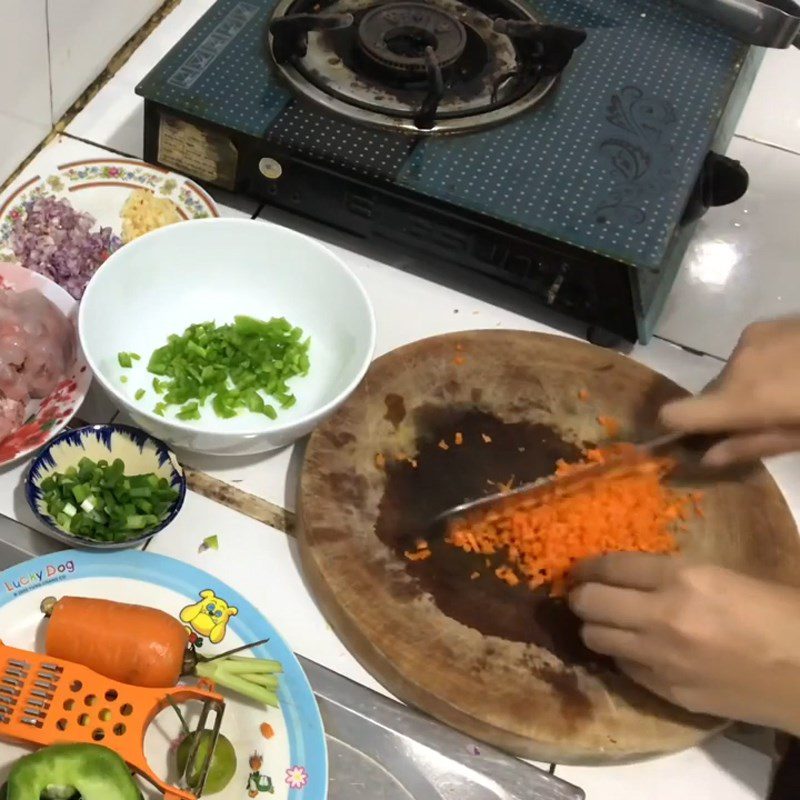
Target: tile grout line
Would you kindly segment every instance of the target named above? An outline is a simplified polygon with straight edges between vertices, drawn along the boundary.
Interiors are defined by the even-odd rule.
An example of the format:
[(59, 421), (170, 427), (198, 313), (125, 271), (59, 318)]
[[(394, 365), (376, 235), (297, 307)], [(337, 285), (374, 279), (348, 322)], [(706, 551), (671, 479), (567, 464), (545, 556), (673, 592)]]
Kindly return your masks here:
[(46, 0), (45, 5), (45, 20), (46, 42), (47, 49), (46, 56), (48, 68), (48, 83), (50, 107), (50, 119), (51, 125), (55, 126), (54, 111), (53, 70), (53, 62), (51, 56), (52, 49), (51, 38), (50, 11), (50, 0)]
[(758, 138), (741, 134), (734, 134), (734, 138), (736, 138), (753, 143), (759, 144), (778, 151), (793, 155), (800, 156), (800, 151), (794, 150), (790, 148), (763, 140)]
[(728, 359), (717, 355), (693, 348), (689, 346), (663, 336), (656, 334), (652, 337), (679, 348), (693, 355), (712, 359), (723, 365), (727, 363)]
[(103, 143), (97, 142), (78, 136), (67, 131), (63, 131), (60, 136), (91, 146), (99, 148), (120, 156), (131, 159), (142, 160), (138, 156), (115, 148)]

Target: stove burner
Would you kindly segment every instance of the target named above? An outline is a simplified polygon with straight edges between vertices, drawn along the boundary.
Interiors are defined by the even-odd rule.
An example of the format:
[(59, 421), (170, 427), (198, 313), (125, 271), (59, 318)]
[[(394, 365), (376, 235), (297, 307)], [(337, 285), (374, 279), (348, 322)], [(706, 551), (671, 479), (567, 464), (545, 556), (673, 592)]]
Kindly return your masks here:
[(358, 29), (358, 42), (364, 53), (379, 64), (399, 74), (415, 73), (427, 74), (431, 57), (443, 69), (453, 65), (463, 54), (467, 41), (467, 34), (463, 24), (444, 11), (433, 6), (414, 2), (398, 2), (374, 7), (361, 18)]
[(524, 0), (321, 0), (279, 0), (269, 26), (269, 46), (278, 69), (297, 94), (357, 123), (413, 133), (461, 132), (494, 125), (535, 106), (556, 84), (559, 75), (585, 37), (586, 33), (541, 22)]

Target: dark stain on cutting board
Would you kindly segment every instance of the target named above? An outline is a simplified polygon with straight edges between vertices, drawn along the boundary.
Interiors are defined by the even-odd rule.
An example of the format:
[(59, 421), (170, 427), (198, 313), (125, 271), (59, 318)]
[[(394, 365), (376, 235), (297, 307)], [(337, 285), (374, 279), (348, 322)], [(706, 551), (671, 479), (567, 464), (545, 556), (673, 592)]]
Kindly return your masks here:
[(406, 416), (405, 401), (401, 395), (390, 393), (385, 398), (386, 413), (383, 418), (391, 423), (396, 431)]
[[(493, 573), (503, 560), (494, 560), (466, 553), (445, 543), (441, 538), (428, 537), (432, 558), (410, 563), (402, 554), (430, 519), (450, 507), (496, 490), (489, 482), (507, 483), (512, 477), (515, 485), (530, 482), (552, 474), (559, 459), (575, 460), (581, 456), (578, 447), (564, 440), (557, 431), (547, 425), (528, 423), (507, 423), (477, 408), (458, 409), (427, 405), (413, 411), (414, 428), (417, 432), (415, 460), (416, 468), (408, 460), (397, 461), (387, 457), (387, 479), (376, 525), (376, 535), (399, 555), (423, 591), (428, 592), (445, 615), (484, 634), (547, 648), (567, 664), (581, 664), (599, 667), (604, 662), (585, 648), (580, 639), (578, 622), (563, 600), (550, 599), (546, 589), (533, 591), (523, 584), (512, 588), (496, 578)], [(461, 433), (463, 444), (455, 445), (455, 432)], [(449, 446), (446, 450), (438, 446), (442, 440)], [(476, 571), (481, 574), (476, 580), (471, 577)]]

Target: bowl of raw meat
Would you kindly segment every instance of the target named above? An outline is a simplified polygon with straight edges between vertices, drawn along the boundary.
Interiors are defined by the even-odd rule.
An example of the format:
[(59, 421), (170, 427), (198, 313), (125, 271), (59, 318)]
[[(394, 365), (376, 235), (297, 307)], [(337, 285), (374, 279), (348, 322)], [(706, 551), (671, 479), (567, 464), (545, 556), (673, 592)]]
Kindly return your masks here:
[(92, 377), (76, 336), (77, 302), (63, 289), (47, 278), (11, 262), (0, 262), (0, 467), (24, 457), (48, 442), (65, 427), (82, 403), (88, 391)]

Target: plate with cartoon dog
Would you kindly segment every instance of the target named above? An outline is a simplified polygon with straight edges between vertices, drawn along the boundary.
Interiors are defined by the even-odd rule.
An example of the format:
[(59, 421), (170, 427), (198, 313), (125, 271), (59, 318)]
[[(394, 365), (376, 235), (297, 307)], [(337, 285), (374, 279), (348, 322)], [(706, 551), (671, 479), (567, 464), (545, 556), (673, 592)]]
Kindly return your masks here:
[[(221, 732), (231, 743), (236, 756), (235, 774), (225, 788), (209, 797), (227, 800), (325, 800), (327, 793), (327, 754), (321, 717), (311, 687), (291, 649), (258, 610), (234, 590), (203, 571), (173, 559), (145, 552), (106, 553), (66, 551), (34, 559), (0, 573), (0, 628), (4, 644), (43, 653), (47, 621), (41, 616), (40, 605), (45, 596), (74, 596), (112, 600), (157, 608), (175, 616), (186, 626), (190, 640), (204, 656), (214, 656), (250, 642), (269, 639), (268, 643), (251, 651), (253, 656), (281, 661), (283, 672), (279, 677), (278, 708), (265, 707), (221, 689), (226, 701)], [(176, 750), (181, 738), (180, 724), (172, 709), (164, 709), (149, 726), (143, 747), (153, 772), (170, 782), (176, 779)], [(98, 717), (88, 721), (100, 728), (110, 729), (102, 742), (112, 747), (116, 710), (113, 702), (86, 709)], [(14, 762), (28, 751), (22, 746), (0, 741), (0, 783), (4, 782)], [(142, 782), (142, 791), (148, 799), (162, 796)], [(190, 727), (198, 710), (189, 708)]]

